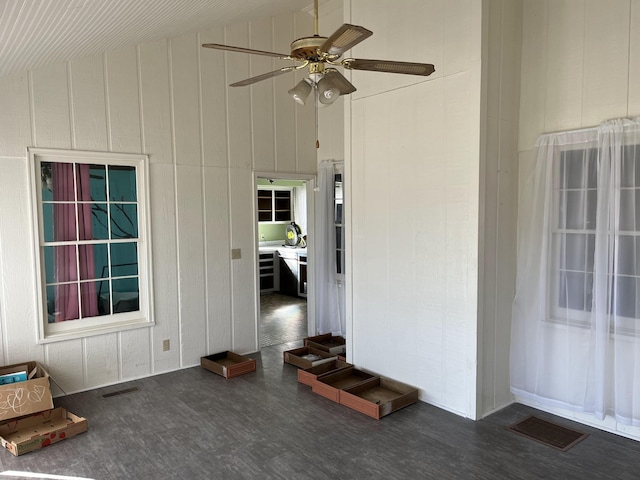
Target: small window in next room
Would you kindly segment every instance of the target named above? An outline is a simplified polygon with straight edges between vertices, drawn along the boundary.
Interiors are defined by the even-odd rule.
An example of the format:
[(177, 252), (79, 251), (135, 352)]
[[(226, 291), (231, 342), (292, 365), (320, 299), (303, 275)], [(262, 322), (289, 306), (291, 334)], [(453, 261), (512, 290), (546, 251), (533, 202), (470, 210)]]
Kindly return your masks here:
[(152, 325), (150, 243), (146, 195), (147, 157), (143, 155), (38, 149), (28, 149), (32, 166), (32, 194), (39, 293), (39, 341), (44, 342), (81, 337), (104, 332)]

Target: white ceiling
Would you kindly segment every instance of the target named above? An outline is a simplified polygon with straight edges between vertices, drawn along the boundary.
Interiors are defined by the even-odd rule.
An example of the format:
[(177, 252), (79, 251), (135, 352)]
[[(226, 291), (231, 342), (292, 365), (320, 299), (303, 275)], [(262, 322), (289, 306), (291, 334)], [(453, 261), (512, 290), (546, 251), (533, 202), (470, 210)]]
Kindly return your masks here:
[(16, 73), (44, 65), (95, 54), (137, 44), (245, 21), (266, 16), (275, 16), (286, 12), (299, 11), (308, 7), (312, 0), (0, 0), (0, 76)]

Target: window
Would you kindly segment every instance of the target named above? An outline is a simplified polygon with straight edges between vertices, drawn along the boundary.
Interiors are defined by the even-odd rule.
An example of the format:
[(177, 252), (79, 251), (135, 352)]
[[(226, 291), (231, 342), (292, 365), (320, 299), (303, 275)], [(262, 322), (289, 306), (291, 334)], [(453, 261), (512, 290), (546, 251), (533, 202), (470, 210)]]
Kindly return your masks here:
[(591, 312), (592, 297), (596, 218), (597, 186), (597, 150), (593, 148), (562, 151), (554, 167), (554, 201), (556, 217), (552, 221), (551, 235), (554, 271), (552, 284), (554, 289), (557, 309), (554, 316), (569, 314), (575, 320), (584, 320), (588, 317), (580, 312)]
[(291, 189), (279, 189), (275, 188), (269, 189), (258, 189), (258, 216), (259, 222), (282, 222), (289, 223), (292, 219), (292, 200)]
[(146, 183), (147, 156), (136, 155), (41, 149), (30, 149), (35, 227), (40, 294), (39, 338), (41, 342), (85, 336), (93, 334), (151, 325), (151, 276), (149, 230), (147, 222)]
[(344, 237), (344, 222), (343, 217), (344, 213), (343, 204), (343, 192), (342, 173), (337, 173), (334, 175), (335, 221), (336, 243), (336, 263), (337, 273), (339, 277), (343, 276), (345, 272)]
[[(552, 288), (555, 307), (552, 316), (589, 324), (593, 302), (594, 278), (597, 255), (610, 256), (610, 260), (602, 259), (611, 265), (610, 272), (605, 276), (607, 312), (619, 319), (618, 326), (623, 326), (626, 320), (640, 318), (640, 219), (640, 145), (624, 145), (611, 171), (615, 194), (610, 198), (598, 191), (598, 149), (594, 147), (574, 148), (561, 151), (554, 166), (554, 201), (555, 218), (551, 219)], [(604, 230), (596, 228), (599, 211), (604, 211), (608, 222)], [(599, 243), (605, 247), (597, 247), (596, 238), (599, 233)]]

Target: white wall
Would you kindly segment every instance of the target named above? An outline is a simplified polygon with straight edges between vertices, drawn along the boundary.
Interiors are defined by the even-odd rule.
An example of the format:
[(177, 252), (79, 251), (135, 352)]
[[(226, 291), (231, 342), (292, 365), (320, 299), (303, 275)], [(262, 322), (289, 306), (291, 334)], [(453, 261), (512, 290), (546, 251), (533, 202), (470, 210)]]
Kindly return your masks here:
[(351, 0), (344, 8), (349, 22), (372, 29), (374, 35), (353, 49), (353, 57), (391, 59), (434, 63), (437, 71), (428, 78), (353, 71), (352, 81), (359, 90), (351, 95), (346, 106), (350, 123), (346, 126), (347, 170), (346, 177), (351, 194), (351, 226), (347, 273), (353, 292), (347, 313), (352, 345), (351, 358), (356, 365), (419, 387), (422, 400), (467, 417), (476, 418), (477, 376), (479, 200), (480, 171), (482, 3), (474, 0), (436, 1), (407, 0), (402, 2)]
[[(534, 142), (541, 133), (592, 126), (610, 118), (640, 116), (640, 1), (634, 0), (524, 0), (522, 60), (522, 78), (520, 104), (519, 149), (520, 172), (525, 173), (534, 157)], [(640, 429), (617, 424), (612, 418), (596, 424), (592, 416), (555, 411), (556, 413), (639, 439)]]
[[(221, 52), (199, 47), (201, 43), (216, 42), (288, 53), (291, 39), (313, 32), (312, 16), (302, 13), (242, 24), (53, 65), (9, 77), (0, 78), (0, 346), (0, 361), (4, 364), (33, 359), (41, 361), (67, 393), (198, 364), (201, 355), (227, 349), (248, 353), (257, 349), (255, 286), (253, 171), (315, 174), (316, 158), (312, 109), (297, 110), (286, 93), (296, 82), (295, 76), (282, 76), (250, 88), (228, 89), (226, 84), (280, 67), (283, 62), (266, 57)], [(36, 344), (34, 259), (32, 255), (26, 148), (30, 146), (149, 153), (156, 327), (42, 345)], [(241, 248), (242, 259), (230, 261), (230, 248)], [(162, 352), (162, 339), (171, 339), (171, 350)]]
[(480, 417), (512, 402), (509, 379), (509, 366), (511, 307), (514, 296), (516, 265), (516, 247), (518, 156), (517, 148), (520, 88), (522, 11), (522, 2), (518, 0), (492, 0), (484, 2), (483, 19), (484, 32), (483, 37), (483, 113), (482, 124), (484, 144), (481, 153), (479, 275), (479, 323), (478, 342), (480, 355), (478, 413)]

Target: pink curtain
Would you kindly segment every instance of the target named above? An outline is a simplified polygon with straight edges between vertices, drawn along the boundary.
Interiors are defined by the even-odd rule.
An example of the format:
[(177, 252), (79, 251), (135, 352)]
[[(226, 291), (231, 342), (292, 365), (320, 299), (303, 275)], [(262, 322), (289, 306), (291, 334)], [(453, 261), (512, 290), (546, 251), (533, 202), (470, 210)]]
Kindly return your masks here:
[[(52, 163), (53, 198), (54, 202), (54, 241), (64, 241), (87, 240), (92, 238), (91, 204), (78, 204), (78, 224), (75, 215), (75, 197), (73, 173), (73, 163)], [(77, 258), (80, 258), (80, 279), (85, 280), (95, 278), (94, 250), (92, 245), (80, 245), (77, 257), (75, 245), (55, 246), (55, 282), (74, 282), (57, 285), (55, 300), (55, 322), (78, 319), (79, 315), (78, 280), (77, 275), (78, 271)], [(98, 316), (95, 282), (81, 283), (82, 307), (82, 317)], [(90, 201), (89, 165), (77, 165), (77, 181), (78, 201)], [(79, 236), (76, 235), (76, 224), (79, 228)]]

